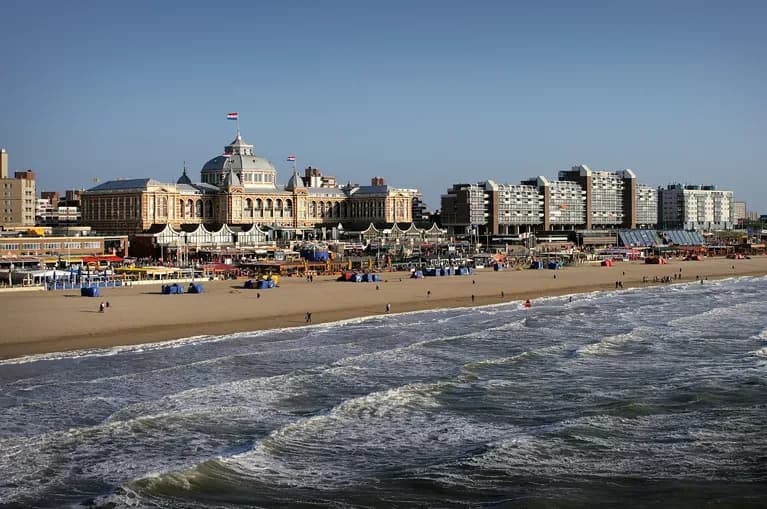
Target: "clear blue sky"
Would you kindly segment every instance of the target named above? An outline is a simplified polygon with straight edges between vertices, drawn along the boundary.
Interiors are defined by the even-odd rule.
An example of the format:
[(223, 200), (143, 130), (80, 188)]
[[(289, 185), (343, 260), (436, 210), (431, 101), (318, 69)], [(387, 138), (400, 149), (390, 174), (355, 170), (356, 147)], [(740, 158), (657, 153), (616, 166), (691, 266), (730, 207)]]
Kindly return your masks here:
[(582, 163), (594, 169), (634, 169), (641, 182), (654, 186), (675, 182), (709, 184), (732, 190), (754, 210), (767, 213), (765, 166), (767, 159), (767, 2), (530, 2), (404, 1), (178, 2), (28, 1), (6, 0), (0, 10), (0, 145), (9, 151), (11, 170), (37, 170), (40, 191), (91, 187), (94, 179), (151, 177), (174, 182), (185, 159), (195, 181), (203, 162), (219, 154), (234, 135), (235, 123), (225, 119), (226, 112), (239, 111), (243, 136), (277, 166), (279, 184), (290, 178), (286, 155), (296, 153), (299, 166), (313, 165), (344, 182), (366, 183), (378, 174), (394, 186), (421, 188), (430, 208), (439, 208), (439, 196), (453, 183), (489, 179), (508, 184), (539, 174), (555, 179), (558, 170)]

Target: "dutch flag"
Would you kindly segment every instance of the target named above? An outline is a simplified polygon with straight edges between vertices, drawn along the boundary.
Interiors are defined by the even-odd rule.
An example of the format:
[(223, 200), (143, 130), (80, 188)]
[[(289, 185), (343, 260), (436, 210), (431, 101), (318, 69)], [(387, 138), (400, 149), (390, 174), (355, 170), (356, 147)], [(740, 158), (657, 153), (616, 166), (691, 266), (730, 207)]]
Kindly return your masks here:
[(290, 155), (287, 157), (287, 161), (291, 162), (295, 162), (296, 160), (296, 156), (294, 155)]
[(231, 112), (227, 114), (226, 118), (229, 120), (238, 120), (238, 112)]

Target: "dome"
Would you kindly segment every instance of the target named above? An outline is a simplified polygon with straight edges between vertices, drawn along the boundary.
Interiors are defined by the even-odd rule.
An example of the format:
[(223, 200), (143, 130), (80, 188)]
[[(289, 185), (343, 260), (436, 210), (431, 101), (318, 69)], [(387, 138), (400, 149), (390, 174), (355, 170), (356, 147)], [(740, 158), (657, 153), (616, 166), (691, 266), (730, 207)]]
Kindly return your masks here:
[(225, 146), (224, 153), (211, 159), (204, 164), (201, 173), (201, 182), (218, 186), (223, 186), (228, 174), (234, 172), (243, 186), (274, 189), (276, 180), (276, 169), (266, 158), (256, 155), (253, 151), (253, 145), (247, 144), (238, 132), (237, 137), (229, 144)]
[(176, 183), (179, 184), (184, 184), (191, 185), (192, 183), (191, 179), (188, 176), (186, 172), (186, 168), (184, 167), (182, 175), (179, 178)]
[(275, 167), (266, 159), (262, 157), (254, 155), (250, 156), (236, 155), (232, 155), (228, 157), (222, 155), (213, 158), (206, 162), (202, 169), (203, 172), (214, 171), (229, 171), (230, 167), (237, 172), (244, 170), (265, 171), (276, 171)]
[(285, 189), (290, 191), (301, 188), (305, 187), (302, 179), (296, 170), (290, 178), (285, 188)]

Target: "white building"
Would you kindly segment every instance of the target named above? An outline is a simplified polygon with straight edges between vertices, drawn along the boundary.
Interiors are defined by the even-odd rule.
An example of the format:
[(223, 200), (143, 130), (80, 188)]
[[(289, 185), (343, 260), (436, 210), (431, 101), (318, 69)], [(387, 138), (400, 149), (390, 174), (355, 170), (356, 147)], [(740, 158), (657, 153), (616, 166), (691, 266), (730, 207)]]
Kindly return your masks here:
[(732, 229), (734, 224), (734, 197), (732, 191), (717, 190), (714, 186), (687, 185), (683, 186), (676, 184), (659, 189), (659, 224), (665, 228), (683, 228), (687, 230), (723, 230)]

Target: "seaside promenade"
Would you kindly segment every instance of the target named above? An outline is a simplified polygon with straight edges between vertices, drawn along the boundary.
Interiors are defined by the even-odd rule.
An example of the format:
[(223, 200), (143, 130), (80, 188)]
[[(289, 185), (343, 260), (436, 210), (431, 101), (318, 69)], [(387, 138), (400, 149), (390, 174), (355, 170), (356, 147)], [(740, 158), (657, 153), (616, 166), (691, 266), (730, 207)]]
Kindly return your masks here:
[[(302, 278), (281, 278), (279, 288), (260, 290), (243, 288), (244, 279), (204, 282), (205, 294), (162, 295), (159, 284), (105, 289), (100, 298), (81, 297), (79, 291), (23, 292), (0, 292), (0, 307), (3, 311), (3, 326), (0, 330), (0, 358), (4, 359), (34, 354), (156, 342), (202, 335), (213, 335), (306, 325), (306, 312), (311, 312), (313, 325), (351, 318), (385, 314), (389, 303), (392, 313), (438, 308), (465, 307), (519, 301), (543, 297), (597, 291), (616, 291), (616, 282), (621, 282), (624, 290), (655, 284), (654, 279), (682, 275), (671, 283), (687, 283), (733, 276), (767, 276), (767, 255), (743, 260), (711, 258), (700, 261), (672, 260), (668, 265), (651, 265), (640, 262), (618, 262), (612, 267), (585, 265), (557, 270), (510, 270), (497, 272), (490, 269), (479, 270), (474, 276), (453, 276), (410, 280), (408, 272), (386, 272), (379, 283), (360, 283), (338, 282), (333, 277), (316, 277), (312, 283)], [(111, 304), (103, 313), (99, 313), (99, 303), (107, 300)]]

